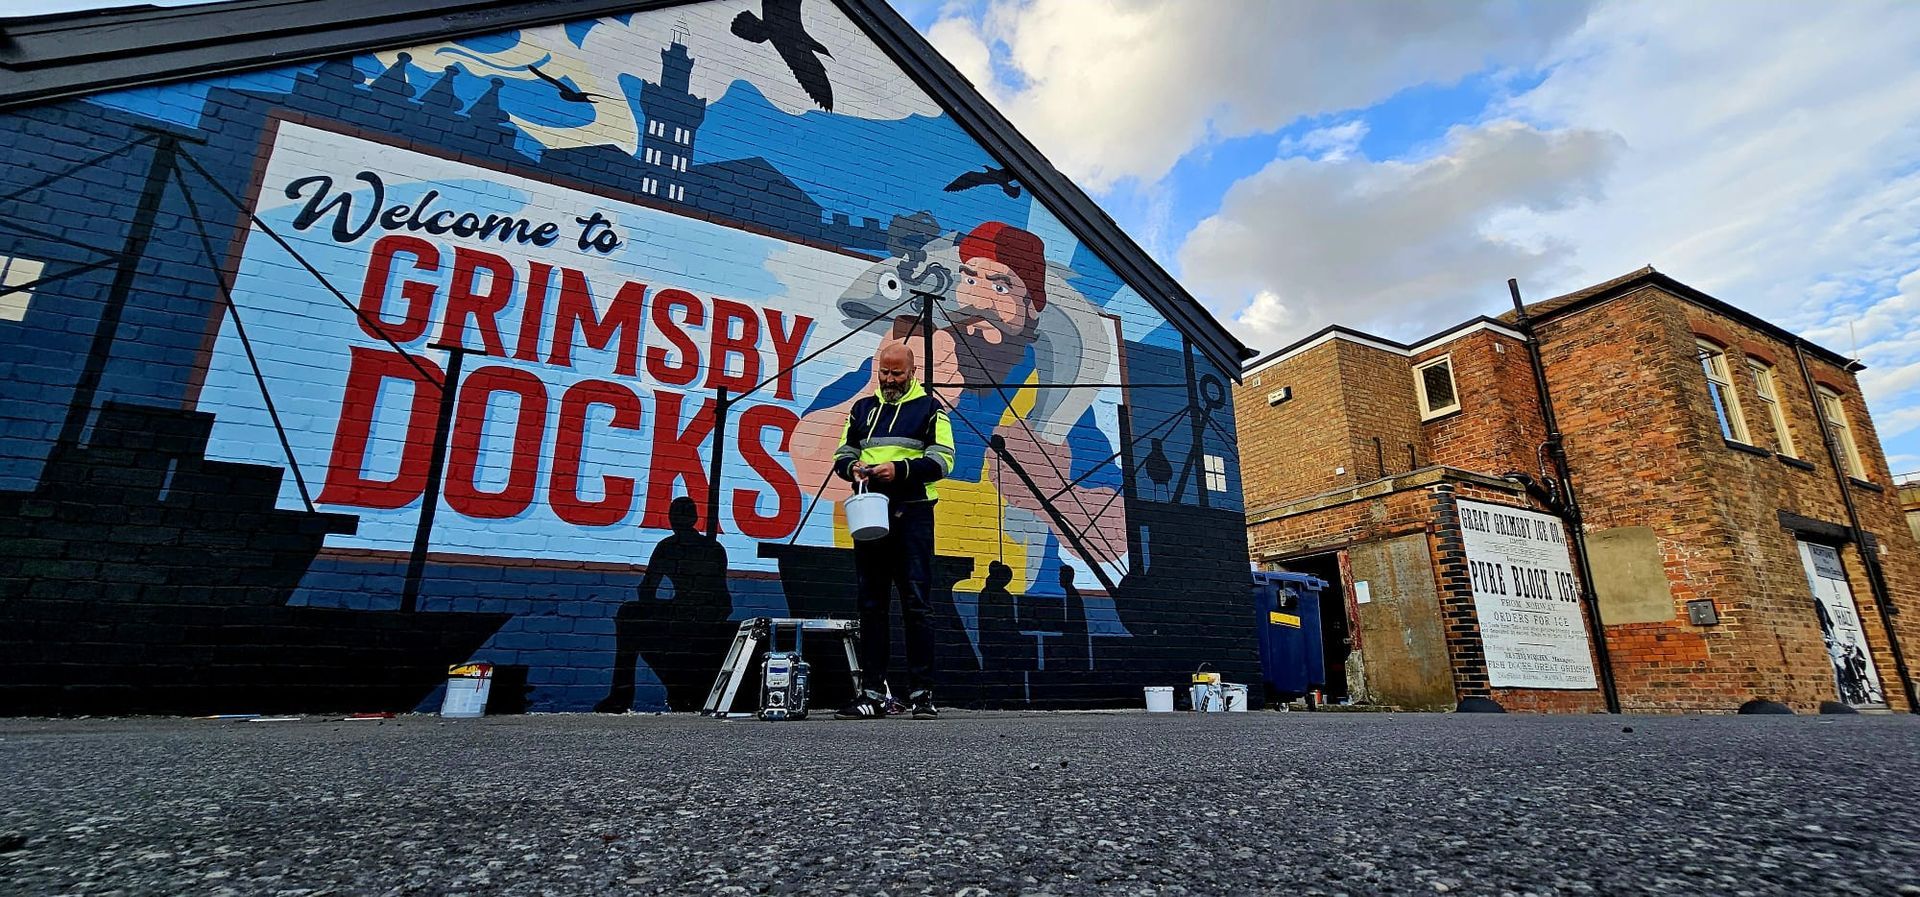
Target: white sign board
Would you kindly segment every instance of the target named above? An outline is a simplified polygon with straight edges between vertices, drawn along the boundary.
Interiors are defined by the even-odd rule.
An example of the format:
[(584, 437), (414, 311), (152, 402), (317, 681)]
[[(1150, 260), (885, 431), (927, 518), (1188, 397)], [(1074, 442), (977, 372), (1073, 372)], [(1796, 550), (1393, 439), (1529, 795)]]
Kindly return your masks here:
[(1565, 534), (1560, 521), (1549, 515), (1507, 507), (1462, 500), (1458, 504), (1490, 684), (1495, 687), (1597, 689), (1589, 639), (1583, 626), (1579, 583), (1573, 573)]

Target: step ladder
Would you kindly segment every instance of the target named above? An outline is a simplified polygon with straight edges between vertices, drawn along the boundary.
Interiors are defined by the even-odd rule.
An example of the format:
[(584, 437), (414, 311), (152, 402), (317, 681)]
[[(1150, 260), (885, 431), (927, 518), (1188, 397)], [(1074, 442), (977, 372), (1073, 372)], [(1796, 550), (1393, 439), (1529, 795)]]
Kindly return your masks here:
[(758, 617), (741, 621), (739, 629), (701, 711), (703, 716), (725, 719), (734, 716), (732, 708), (737, 695), (750, 672), (750, 665), (758, 645), (769, 640), (774, 627), (794, 627), (801, 631), (827, 634), (838, 638), (844, 647), (854, 690), (861, 690), (861, 669), (858, 657), (859, 620), (816, 618), (780, 618)]

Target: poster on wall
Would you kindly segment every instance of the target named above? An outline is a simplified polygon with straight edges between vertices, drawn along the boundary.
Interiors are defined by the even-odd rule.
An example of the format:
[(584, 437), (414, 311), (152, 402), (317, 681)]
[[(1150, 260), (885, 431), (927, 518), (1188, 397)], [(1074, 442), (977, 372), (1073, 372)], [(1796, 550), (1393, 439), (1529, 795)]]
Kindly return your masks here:
[(1572, 569), (1566, 536), (1560, 521), (1549, 515), (1508, 507), (1462, 500), (1458, 505), (1490, 683), (1494, 687), (1569, 689), (1597, 689), (1589, 638), (1582, 623), (1580, 587)]
[(1831, 663), (1836, 691), (1841, 701), (1855, 707), (1876, 708), (1886, 706), (1885, 692), (1873, 663), (1865, 632), (1838, 551), (1831, 546), (1799, 542), (1799, 550), (1812, 593), (1823, 640)]

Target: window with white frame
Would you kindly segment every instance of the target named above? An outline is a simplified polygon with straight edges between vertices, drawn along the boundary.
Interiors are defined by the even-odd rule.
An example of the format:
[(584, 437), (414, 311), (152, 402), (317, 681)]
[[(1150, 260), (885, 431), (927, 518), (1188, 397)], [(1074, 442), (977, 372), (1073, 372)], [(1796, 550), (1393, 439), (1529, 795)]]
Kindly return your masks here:
[(653, 195), (657, 194), (658, 183), (655, 178), (647, 177), (642, 179), (642, 190), (649, 195)]
[(651, 120), (648, 122), (647, 133), (652, 136), (665, 136), (666, 127), (663, 122), (656, 120)]
[(1414, 377), (1423, 421), (1459, 410), (1460, 404), (1451, 366), (1450, 355), (1444, 355), (1439, 358), (1414, 365)]
[(1204, 457), (1204, 464), (1206, 484), (1209, 491), (1218, 492), (1225, 492), (1227, 488), (1227, 481), (1224, 457), (1210, 454)]
[(1774, 432), (1776, 451), (1785, 456), (1798, 457), (1778, 395), (1773, 366), (1749, 357), (1749, 365), (1755, 378), (1756, 394), (1765, 410)]
[(676, 171), (684, 172), (687, 166), (685, 157), (678, 155), (669, 155), (669, 167)]
[(12, 291), (0, 296), (0, 320), (22, 322), (27, 314), (33, 291), (30, 287), (41, 279), (44, 271), (44, 263), (33, 259), (0, 255), (0, 287)]
[(1859, 479), (1866, 479), (1866, 472), (1849, 424), (1842, 397), (1834, 391), (1821, 387), (1817, 392), (1829, 432), (1848, 476)]
[(1707, 384), (1714, 411), (1724, 438), (1731, 441), (1747, 444), (1751, 442), (1742, 416), (1737, 393), (1733, 385), (1724, 348), (1703, 340), (1696, 340), (1697, 353)]
[(674, 137), (677, 142), (683, 145), (690, 144), (691, 140), (692, 134), (688, 129), (676, 127)]
[(684, 201), (684, 186), (677, 184), (669, 185), (668, 192), (669, 198), (675, 201)]
[(646, 163), (656, 165), (661, 163), (662, 157), (662, 153), (657, 148), (649, 147), (644, 150), (643, 156)]

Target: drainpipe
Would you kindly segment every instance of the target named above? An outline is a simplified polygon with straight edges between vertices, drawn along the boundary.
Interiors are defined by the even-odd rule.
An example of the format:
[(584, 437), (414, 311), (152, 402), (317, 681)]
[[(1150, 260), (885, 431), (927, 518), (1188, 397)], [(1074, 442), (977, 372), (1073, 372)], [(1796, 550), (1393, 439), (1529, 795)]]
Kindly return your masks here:
[(1573, 552), (1579, 575), (1587, 593), (1584, 605), (1587, 627), (1594, 645), (1599, 667), (1599, 678), (1608, 712), (1617, 714), (1621, 712), (1609, 650), (1594, 590), (1594, 582), (1584, 532), (1583, 519), (1571, 481), (1570, 467), (1564, 448), (1563, 435), (1559, 429), (1545, 373), (1543, 359), (1531, 320), (1524, 307), (1516, 279), (1507, 281), (1514, 306), (1519, 330), (1525, 336), (1537, 393), (1547, 434), (1547, 446), (1562, 499), (1557, 510), (1572, 537)]
[(1868, 536), (1861, 523), (1838, 447), (1835, 442), (1804, 352), (1804, 343), (1796, 337), (1793, 344), (1796, 359), (1822, 435), (1822, 439), (1848, 518), (1851, 535), (1867, 575), (1869, 587), (1887, 636), (1888, 643), (1909, 707), (1909, 713), (1920, 714), (1920, 704), (1893, 622), (1893, 609), (1876, 553), (1870, 546)]

